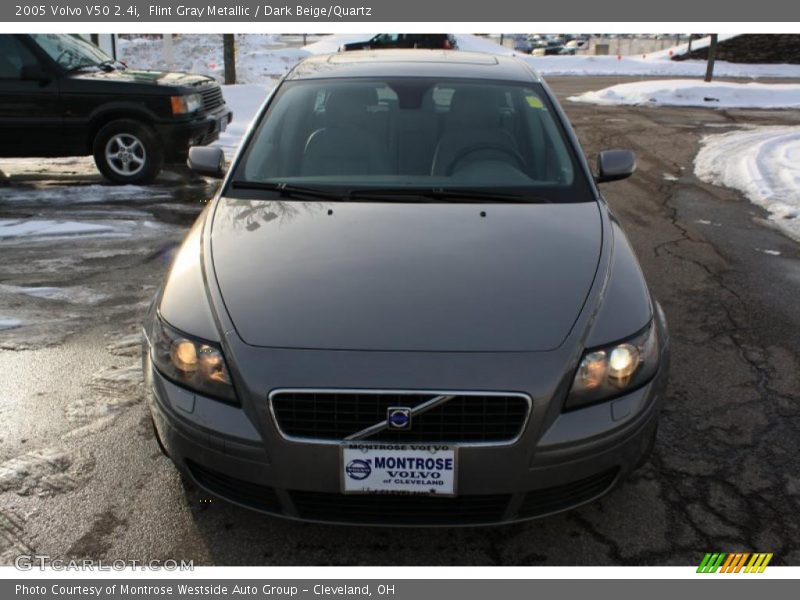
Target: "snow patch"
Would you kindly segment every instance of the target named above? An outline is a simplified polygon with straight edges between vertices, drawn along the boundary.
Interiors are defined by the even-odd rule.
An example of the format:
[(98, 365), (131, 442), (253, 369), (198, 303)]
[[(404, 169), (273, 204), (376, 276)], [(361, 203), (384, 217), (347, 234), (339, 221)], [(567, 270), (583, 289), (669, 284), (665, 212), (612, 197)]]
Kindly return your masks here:
[(663, 173), (662, 178), (666, 181), (673, 182), (678, 181), (679, 178), (669, 173)]
[(8, 329), (12, 329), (18, 327), (22, 325), (22, 321), (18, 319), (4, 316), (0, 315), (0, 330)]
[(140, 355), (142, 342), (142, 333), (133, 333), (120, 338), (115, 338), (115, 341), (107, 345), (106, 349), (112, 354), (119, 356), (137, 357)]
[(93, 466), (93, 461), (89, 456), (70, 455), (59, 449), (52, 448), (32, 452), (10, 459), (0, 465), (0, 492), (13, 491), (22, 496), (50, 496), (76, 489), (80, 484), (82, 479)]
[(705, 136), (701, 141), (701, 148), (694, 161), (695, 173), (699, 179), (708, 183), (738, 189), (754, 203), (768, 211), (770, 220), (779, 228), (791, 237), (800, 241), (800, 126), (753, 126), (742, 130)]
[(110, 367), (102, 370), (93, 375), (89, 386), (90, 392), (86, 394), (80, 399), (69, 404), (66, 409), (66, 415), (69, 420), (74, 422), (83, 423), (112, 419), (119, 415), (123, 410), (138, 403), (142, 398), (142, 376), (141, 365), (137, 362), (132, 365), (125, 367)]
[[(162, 235), (165, 230), (173, 229), (179, 231), (174, 225), (139, 219), (88, 219), (84, 221), (30, 218), (32, 219), (0, 219), (0, 241), (11, 242), (18, 240), (43, 240), (52, 241), (58, 238), (72, 239), (103, 238), (126, 238), (136, 235), (137, 239), (148, 238)], [(100, 213), (109, 216), (114, 213)]]
[(110, 296), (101, 293), (95, 292), (87, 288), (79, 287), (69, 287), (65, 288), (53, 287), (28, 287), (0, 284), (0, 293), (20, 294), (47, 300), (64, 301), (75, 304), (90, 305), (96, 304), (108, 298)]
[(587, 92), (578, 96), (568, 97), (569, 101), (602, 105), (621, 105), (684, 106), (720, 108), (757, 108), (768, 109), (800, 107), (800, 85), (792, 84), (779, 84), (720, 82), (707, 83), (689, 79), (643, 81), (615, 85), (601, 90)]
[[(52, 205), (62, 205), (91, 203), (151, 201), (161, 199), (171, 199), (172, 195), (169, 190), (155, 186), (148, 187), (131, 185), (114, 186), (110, 185), (86, 185), (84, 186), (60, 186), (56, 188), (43, 187), (39, 188), (24, 188), (12, 187), (4, 191), (3, 196), (4, 201), (29, 204), (34, 203)], [(39, 165), (43, 164), (40, 159)]]
[(115, 227), (105, 224), (70, 221), (61, 221), (41, 219), (15, 220), (7, 219), (0, 219), (0, 238), (37, 236), (59, 236), (89, 234), (106, 234), (115, 232)]
[(780, 256), (782, 252), (775, 250), (767, 249), (755, 248), (756, 251), (773, 256)]

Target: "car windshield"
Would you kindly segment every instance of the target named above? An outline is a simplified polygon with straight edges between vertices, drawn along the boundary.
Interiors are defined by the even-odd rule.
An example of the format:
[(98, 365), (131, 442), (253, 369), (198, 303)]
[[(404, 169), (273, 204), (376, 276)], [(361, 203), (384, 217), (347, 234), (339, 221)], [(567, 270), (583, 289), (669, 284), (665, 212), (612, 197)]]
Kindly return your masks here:
[(103, 64), (114, 63), (113, 59), (91, 43), (75, 35), (57, 34), (31, 34), (32, 38), (44, 52), (48, 54), (56, 63), (68, 70), (73, 70)]
[(395, 78), (323, 79), (285, 82), (276, 94), (236, 166), (229, 190), (284, 188), (360, 193), (368, 192), (412, 196), (416, 191), (431, 190), (438, 193), (437, 200), (459, 201), (453, 191), (492, 192), (497, 200), (515, 193), (550, 202), (570, 202), (592, 200), (587, 183), (544, 91), (539, 83), (524, 83), (399, 77)]

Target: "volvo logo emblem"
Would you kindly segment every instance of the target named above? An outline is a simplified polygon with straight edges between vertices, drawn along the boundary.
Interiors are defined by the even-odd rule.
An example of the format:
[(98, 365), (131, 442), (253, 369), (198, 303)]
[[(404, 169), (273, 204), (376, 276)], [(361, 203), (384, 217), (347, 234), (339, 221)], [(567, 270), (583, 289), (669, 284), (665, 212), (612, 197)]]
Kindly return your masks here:
[(411, 409), (407, 407), (389, 407), (387, 410), (387, 421), (390, 429), (401, 430), (409, 430), (411, 427)]

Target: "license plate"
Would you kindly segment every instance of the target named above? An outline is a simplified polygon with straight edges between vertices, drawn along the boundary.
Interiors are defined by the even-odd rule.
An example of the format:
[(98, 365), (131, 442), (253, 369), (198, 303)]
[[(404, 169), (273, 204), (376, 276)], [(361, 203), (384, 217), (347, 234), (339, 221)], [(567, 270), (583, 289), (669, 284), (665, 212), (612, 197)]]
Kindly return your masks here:
[(222, 117), (224, 118), (219, 119), (219, 132), (221, 133), (226, 131), (228, 123), (228, 121), (227, 117)]
[(444, 445), (384, 444), (352, 443), (341, 447), (341, 470), (342, 492), (346, 494), (400, 494), (456, 496), (457, 447)]

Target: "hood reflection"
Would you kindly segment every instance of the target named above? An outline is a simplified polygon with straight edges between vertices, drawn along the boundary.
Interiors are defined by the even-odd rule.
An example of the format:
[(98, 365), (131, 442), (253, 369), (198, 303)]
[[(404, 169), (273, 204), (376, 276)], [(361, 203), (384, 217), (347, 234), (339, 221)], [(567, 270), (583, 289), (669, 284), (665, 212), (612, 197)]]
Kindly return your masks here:
[(270, 223), (279, 226), (286, 225), (302, 214), (310, 215), (324, 211), (330, 212), (333, 203), (327, 202), (288, 200), (255, 200), (222, 198), (225, 210), (217, 211), (215, 218), (220, 220), (227, 228), (251, 232), (256, 231), (264, 224)]

